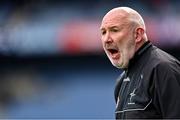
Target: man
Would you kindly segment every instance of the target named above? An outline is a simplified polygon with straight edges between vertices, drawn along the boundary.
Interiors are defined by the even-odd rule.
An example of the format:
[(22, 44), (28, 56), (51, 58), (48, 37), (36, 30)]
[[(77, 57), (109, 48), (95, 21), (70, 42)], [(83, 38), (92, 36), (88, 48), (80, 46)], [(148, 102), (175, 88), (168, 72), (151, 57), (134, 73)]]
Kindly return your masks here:
[(130, 8), (126, 7), (119, 7), (111, 10), (104, 16), (100, 27), (101, 33), (101, 37), (104, 50), (113, 65), (118, 68), (123, 69), (124, 71), (119, 78), (115, 89), (116, 109), (115, 113), (117, 119), (138, 118), (180, 118), (180, 94), (178, 93), (180, 90), (180, 62), (176, 59), (167, 53), (163, 51), (151, 44), (147, 37), (146, 32), (146, 28), (143, 19), (140, 14), (136, 11)]

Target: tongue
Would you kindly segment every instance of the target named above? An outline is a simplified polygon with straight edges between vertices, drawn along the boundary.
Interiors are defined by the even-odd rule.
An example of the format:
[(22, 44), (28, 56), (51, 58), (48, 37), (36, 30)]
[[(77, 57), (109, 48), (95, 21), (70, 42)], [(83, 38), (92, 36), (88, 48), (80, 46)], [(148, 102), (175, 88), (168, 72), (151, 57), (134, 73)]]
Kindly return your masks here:
[(115, 53), (112, 53), (112, 58), (114, 59), (118, 59), (120, 56), (121, 55), (117, 52), (113, 52)]

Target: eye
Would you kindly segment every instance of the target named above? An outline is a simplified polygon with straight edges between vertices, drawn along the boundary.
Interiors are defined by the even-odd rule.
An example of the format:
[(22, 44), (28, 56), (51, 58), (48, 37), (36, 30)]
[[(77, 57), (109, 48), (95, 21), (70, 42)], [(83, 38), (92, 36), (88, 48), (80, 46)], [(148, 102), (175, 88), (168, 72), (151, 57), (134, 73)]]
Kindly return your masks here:
[(118, 29), (113, 29), (110, 31), (114, 32), (118, 32)]
[(102, 35), (106, 34), (106, 32), (107, 31), (103, 30), (101, 32)]

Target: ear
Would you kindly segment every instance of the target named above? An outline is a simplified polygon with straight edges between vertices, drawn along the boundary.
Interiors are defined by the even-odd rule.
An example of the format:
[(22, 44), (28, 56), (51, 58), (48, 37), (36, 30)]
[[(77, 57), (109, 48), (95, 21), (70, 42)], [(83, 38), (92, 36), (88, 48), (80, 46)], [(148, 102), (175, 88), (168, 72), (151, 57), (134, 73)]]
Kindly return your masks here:
[(135, 42), (137, 43), (141, 42), (142, 39), (144, 34), (144, 29), (140, 27), (139, 27), (135, 29)]

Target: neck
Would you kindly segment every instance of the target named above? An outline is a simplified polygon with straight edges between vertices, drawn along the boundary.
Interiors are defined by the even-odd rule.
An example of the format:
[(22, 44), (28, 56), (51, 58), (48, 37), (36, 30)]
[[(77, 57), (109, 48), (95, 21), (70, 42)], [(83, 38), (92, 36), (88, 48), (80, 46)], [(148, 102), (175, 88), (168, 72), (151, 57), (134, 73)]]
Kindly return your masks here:
[(135, 51), (136, 53), (144, 44), (145, 43), (149, 40), (142, 40), (142, 42), (138, 43), (137, 43)]

